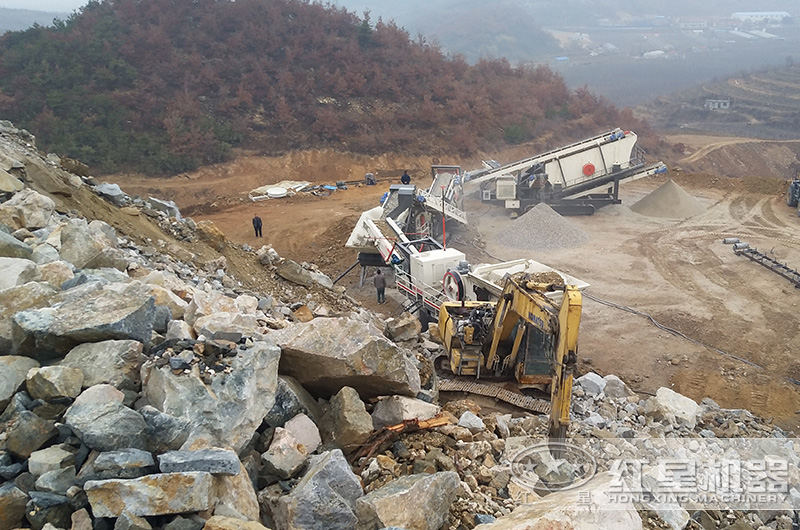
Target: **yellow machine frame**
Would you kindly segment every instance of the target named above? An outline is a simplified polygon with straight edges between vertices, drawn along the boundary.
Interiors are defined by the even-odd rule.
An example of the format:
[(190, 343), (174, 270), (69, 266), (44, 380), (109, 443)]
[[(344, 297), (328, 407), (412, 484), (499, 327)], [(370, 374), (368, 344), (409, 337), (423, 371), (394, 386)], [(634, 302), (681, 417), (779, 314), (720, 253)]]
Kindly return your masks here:
[[(522, 385), (549, 384), (551, 397), (550, 438), (563, 439), (569, 420), (573, 373), (577, 360), (577, 346), (583, 296), (575, 286), (561, 286), (507, 277), (502, 294), (497, 302), (447, 302), (440, 307), (439, 329), (449, 358), (451, 371), (458, 375), (472, 375), (479, 378), (482, 371), (490, 375), (510, 378), (511, 374)], [(548, 373), (538, 374), (526, 374), (524, 369), (526, 358), (518, 359), (524, 334), (522, 326), (532, 327), (553, 338), (555, 343)], [(485, 308), (494, 306), (494, 315), (490, 329), (491, 342), (487, 347), (488, 337), (477, 338), (469, 325), (458, 331), (453, 315), (466, 315), (476, 308)], [(564, 290), (560, 308), (543, 293)]]

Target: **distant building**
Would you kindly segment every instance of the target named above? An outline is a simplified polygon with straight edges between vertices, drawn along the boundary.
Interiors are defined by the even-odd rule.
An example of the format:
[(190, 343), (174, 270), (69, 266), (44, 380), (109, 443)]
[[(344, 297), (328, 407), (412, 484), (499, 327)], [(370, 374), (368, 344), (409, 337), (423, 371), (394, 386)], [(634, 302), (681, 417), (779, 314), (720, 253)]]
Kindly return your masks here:
[(731, 98), (706, 98), (704, 104), (704, 108), (707, 110), (726, 110), (731, 108)]
[(761, 12), (736, 12), (731, 15), (732, 19), (743, 22), (750, 22), (755, 23), (770, 22), (779, 23), (792, 16), (788, 12), (782, 11), (765, 11)]
[(678, 24), (680, 29), (689, 30), (704, 30), (708, 28), (708, 21), (699, 19), (681, 19)]

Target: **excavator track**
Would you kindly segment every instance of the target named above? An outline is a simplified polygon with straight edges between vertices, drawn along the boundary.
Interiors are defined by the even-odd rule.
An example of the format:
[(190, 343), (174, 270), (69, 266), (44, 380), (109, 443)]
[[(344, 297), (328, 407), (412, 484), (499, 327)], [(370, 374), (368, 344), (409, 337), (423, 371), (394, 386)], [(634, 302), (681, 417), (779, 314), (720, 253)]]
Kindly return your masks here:
[(443, 378), (440, 377), (438, 383), (439, 391), (450, 392), (464, 392), (494, 398), (526, 410), (542, 414), (549, 414), (551, 410), (551, 405), (548, 400), (540, 399), (510, 391), (502, 387), (496, 385), (479, 383), (477, 382)]

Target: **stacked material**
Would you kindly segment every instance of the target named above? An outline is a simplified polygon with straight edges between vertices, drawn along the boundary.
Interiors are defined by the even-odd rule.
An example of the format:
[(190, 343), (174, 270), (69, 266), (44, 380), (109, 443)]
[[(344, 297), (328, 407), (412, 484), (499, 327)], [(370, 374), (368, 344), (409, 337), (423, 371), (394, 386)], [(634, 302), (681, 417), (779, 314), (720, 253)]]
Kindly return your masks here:
[(642, 215), (653, 217), (678, 218), (685, 218), (700, 214), (706, 209), (699, 200), (692, 196), (670, 179), (664, 184), (631, 206), (631, 210)]
[(498, 243), (507, 247), (522, 250), (558, 249), (578, 246), (588, 241), (589, 235), (571, 221), (556, 213), (548, 204), (540, 203), (513, 222), (510, 228), (498, 234), (497, 239)]

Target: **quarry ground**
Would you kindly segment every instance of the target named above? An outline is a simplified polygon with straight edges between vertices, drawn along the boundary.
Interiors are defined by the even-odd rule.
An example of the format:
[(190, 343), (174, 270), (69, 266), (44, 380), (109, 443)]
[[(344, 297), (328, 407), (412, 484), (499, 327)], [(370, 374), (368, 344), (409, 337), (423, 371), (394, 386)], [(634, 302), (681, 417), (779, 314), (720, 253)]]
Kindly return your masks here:
[[(707, 396), (730, 408), (746, 408), (796, 432), (800, 427), (800, 387), (791, 380), (800, 380), (800, 325), (800, 293), (788, 281), (732, 252), (731, 247), (721, 244), (722, 237), (735, 236), (795, 267), (800, 266), (800, 220), (783, 200), (784, 183), (775, 180), (781, 170), (769, 168), (743, 176), (724, 167), (733, 150), (747, 148), (747, 156), (758, 150), (753, 143), (730, 142), (714, 137), (680, 138), (686, 149), (680, 172), (669, 175), (707, 207), (705, 213), (683, 220), (644, 217), (627, 207), (663, 183), (665, 178), (647, 179), (621, 185), (622, 204), (603, 209), (593, 216), (569, 218), (592, 237), (580, 247), (522, 253), (492, 244), (493, 234), (514, 227), (504, 212), (467, 201), (472, 227), (449, 238), (449, 244), (463, 250), (473, 264), (528, 256), (590, 282), (589, 295), (649, 313), (655, 320), (723, 353), (673, 335), (656, 327), (646, 318), (585, 298), (580, 340), (580, 370), (617, 374), (638, 391), (653, 392), (662, 385), (699, 400)], [(249, 157), (164, 181), (124, 176), (114, 178), (129, 193), (143, 195), (154, 193), (174, 199), (194, 219), (212, 219), (230, 239), (256, 247), (269, 242), (283, 256), (314, 262), (334, 278), (356, 260), (355, 252), (342, 247), (361, 212), (376, 205), (381, 194), (404, 168), (411, 168), (415, 181), (426, 184), (428, 159), (405, 157), (356, 157), (330, 152), (304, 152), (271, 159)], [(301, 194), (291, 198), (254, 203), (245, 198), (251, 188), (288, 178), (331, 184), (337, 180), (354, 180), (377, 167), (383, 180), (376, 187), (354, 186), (324, 198)], [(370, 286), (359, 288), (357, 270), (339, 282), (368, 307), (390, 314), (400, 310), (396, 302), (377, 307)], [(264, 239), (255, 239), (249, 220), (257, 212), (264, 221)], [(764, 167), (753, 154), (752, 168)], [(515, 155), (497, 156), (498, 160), (513, 160)], [(711, 143), (719, 145), (693, 156)]]

